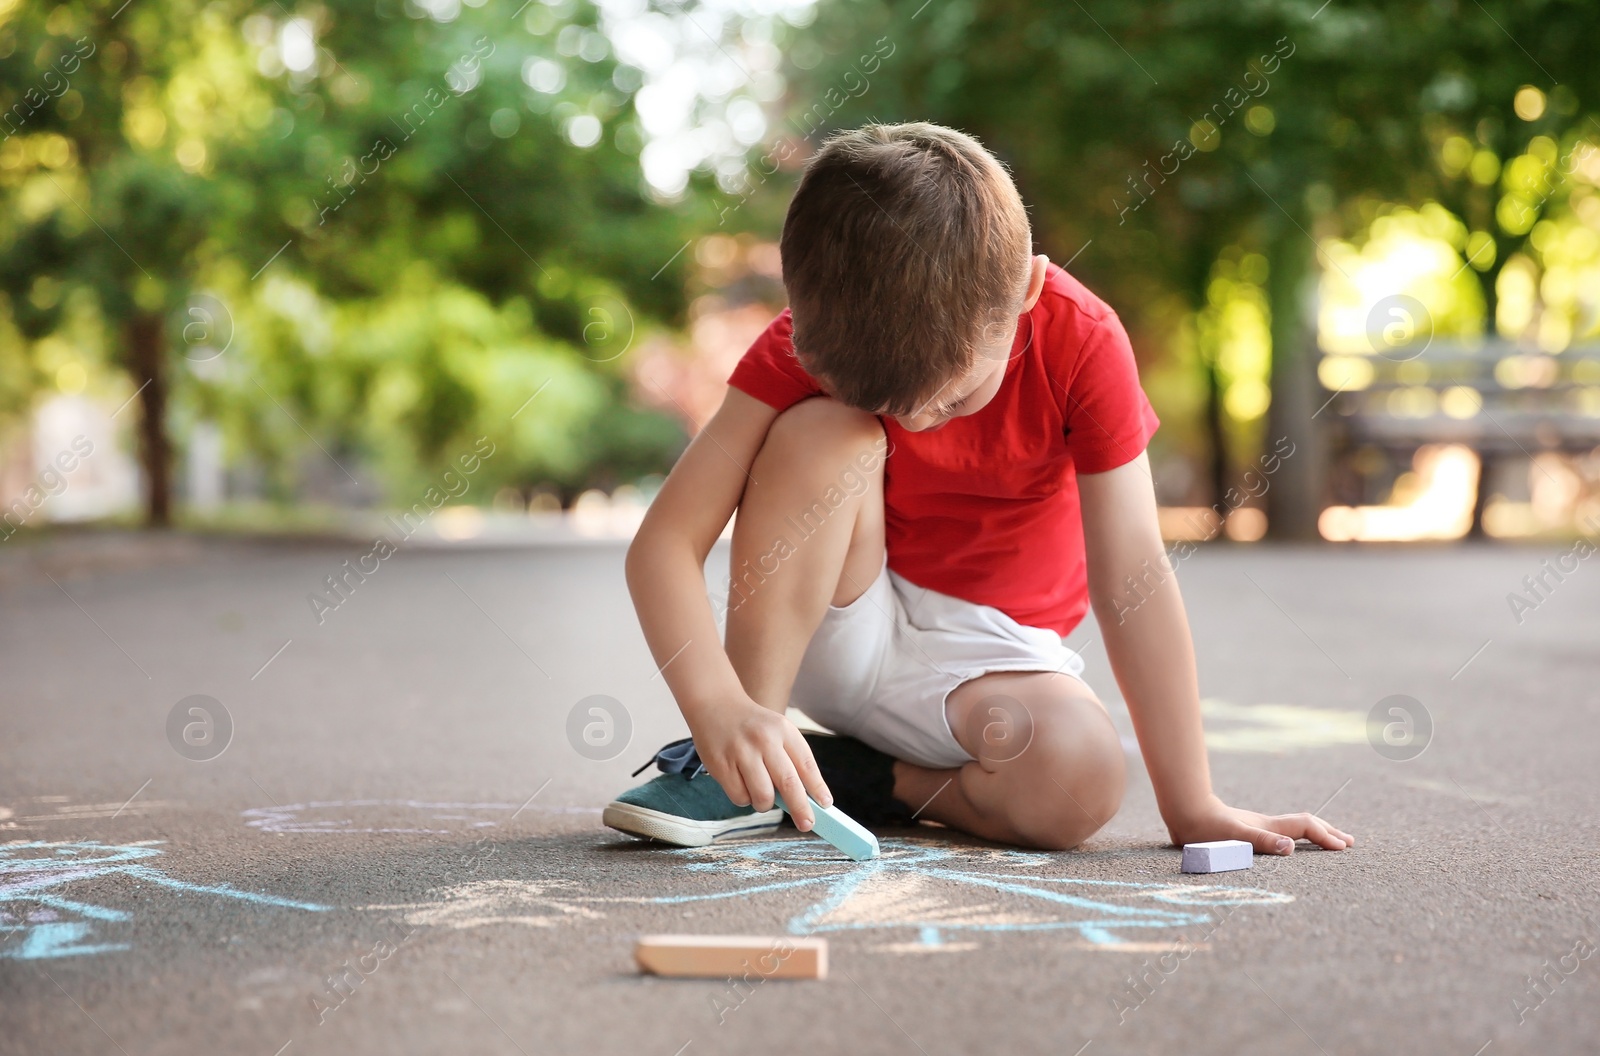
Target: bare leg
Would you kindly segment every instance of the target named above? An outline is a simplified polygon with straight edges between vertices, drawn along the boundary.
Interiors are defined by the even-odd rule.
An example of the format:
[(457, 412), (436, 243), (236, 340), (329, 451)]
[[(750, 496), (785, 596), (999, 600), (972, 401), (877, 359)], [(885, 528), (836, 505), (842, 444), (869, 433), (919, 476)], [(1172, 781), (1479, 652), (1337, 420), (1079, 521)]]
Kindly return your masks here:
[[(857, 599), (878, 576), (884, 557), (882, 474), (886, 439), (876, 418), (823, 397), (799, 403), (778, 417), (752, 467), (733, 532), (726, 651), (747, 692), (761, 705), (782, 713), (807, 646), (830, 605), (843, 606)], [(1120, 806), (1125, 770), (1120, 742), (1102, 706), (1081, 682), (1061, 674), (990, 674), (963, 684), (950, 694), (945, 711), (960, 744), (979, 759), (955, 770), (934, 770), (903, 762), (895, 763), (895, 797), (928, 818), (988, 839), (1054, 850), (1075, 846), (1102, 826)], [(1015, 701), (1001, 721), (1018, 721), (1018, 752), (984, 743), (992, 697)]]
[(762, 706), (783, 713), (803, 655), (830, 604), (843, 606), (859, 597), (880, 573), (884, 552), (882, 472), (887, 440), (876, 417), (825, 398), (813, 398), (796, 405), (777, 417), (752, 467), (733, 531), (726, 651), (747, 693)]
[(945, 712), (959, 744), (977, 759), (955, 770), (935, 770), (900, 761), (895, 764), (895, 797), (927, 818), (987, 839), (1052, 850), (1071, 849), (1102, 827), (1119, 809), (1125, 785), (1125, 762), (1120, 740), (1103, 706), (1081, 682), (1067, 675), (1047, 673), (995, 673), (966, 682), (949, 695)]

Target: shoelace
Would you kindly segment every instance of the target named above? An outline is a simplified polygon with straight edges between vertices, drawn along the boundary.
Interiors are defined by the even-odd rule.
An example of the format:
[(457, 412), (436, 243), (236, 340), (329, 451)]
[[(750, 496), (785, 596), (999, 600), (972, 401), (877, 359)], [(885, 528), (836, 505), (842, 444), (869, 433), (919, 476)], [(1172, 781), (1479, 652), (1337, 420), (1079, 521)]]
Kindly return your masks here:
[(653, 764), (663, 773), (683, 773), (693, 767), (693, 772), (689, 773), (690, 781), (705, 771), (691, 737), (671, 742), (663, 747), (649, 760), (633, 772), (632, 776), (637, 776)]

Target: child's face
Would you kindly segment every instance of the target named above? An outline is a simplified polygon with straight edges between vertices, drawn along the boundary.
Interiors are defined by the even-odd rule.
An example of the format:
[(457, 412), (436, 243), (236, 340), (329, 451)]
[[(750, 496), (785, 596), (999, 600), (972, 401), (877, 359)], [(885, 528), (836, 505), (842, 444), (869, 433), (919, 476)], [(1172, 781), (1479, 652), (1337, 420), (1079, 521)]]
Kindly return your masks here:
[(976, 413), (992, 400), (1002, 384), (1011, 346), (1011, 334), (1005, 340), (993, 347), (979, 351), (968, 369), (950, 380), (919, 408), (911, 414), (893, 416), (899, 425), (910, 433), (938, 429), (952, 419)]
[[(949, 379), (913, 413), (892, 416), (900, 426), (910, 433), (938, 429), (952, 419), (973, 414), (984, 408), (998, 392), (1004, 380), (1007, 364), (1011, 358), (1022, 316), (1027, 315), (1038, 302), (1044, 288), (1049, 260), (1044, 254), (1032, 257), (1029, 287), (1020, 309), (994, 309), (967, 368)], [(831, 392), (826, 380), (818, 377), (824, 391)], [(883, 415), (883, 409), (872, 412)]]
[(975, 349), (973, 359), (967, 370), (950, 379), (913, 414), (893, 416), (901, 427), (912, 433), (938, 429), (953, 418), (974, 414), (988, 404), (1001, 388), (1022, 316), (1031, 311), (1041, 296), (1049, 262), (1045, 255), (1037, 255), (1032, 258), (1029, 286), (1020, 310), (995, 309), (991, 316), (991, 323), (983, 329), (983, 342)]

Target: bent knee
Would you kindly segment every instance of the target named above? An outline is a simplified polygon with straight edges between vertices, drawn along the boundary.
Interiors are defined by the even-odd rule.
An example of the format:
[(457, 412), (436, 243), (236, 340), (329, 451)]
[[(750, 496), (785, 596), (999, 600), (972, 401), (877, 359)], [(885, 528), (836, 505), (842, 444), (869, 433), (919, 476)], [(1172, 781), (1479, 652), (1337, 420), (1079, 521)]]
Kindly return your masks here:
[(1019, 834), (1030, 844), (1047, 850), (1067, 850), (1079, 845), (1107, 824), (1120, 808), (1126, 785), (1126, 763), (1120, 737), (1105, 710), (1092, 698), (1077, 695), (1060, 703), (1035, 720), (1034, 741), (1021, 756), (1031, 764), (1030, 782), (1037, 790), (1037, 797), (1013, 820)]
[(849, 406), (827, 397), (813, 397), (802, 401), (781, 412), (771, 425), (763, 449), (776, 448), (788, 453), (814, 454), (837, 445), (850, 451), (877, 452), (876, 465), (862, 466), (863, 471), (875, 471), (882, 463), (887, 441), (883, 426), (876, 416)]

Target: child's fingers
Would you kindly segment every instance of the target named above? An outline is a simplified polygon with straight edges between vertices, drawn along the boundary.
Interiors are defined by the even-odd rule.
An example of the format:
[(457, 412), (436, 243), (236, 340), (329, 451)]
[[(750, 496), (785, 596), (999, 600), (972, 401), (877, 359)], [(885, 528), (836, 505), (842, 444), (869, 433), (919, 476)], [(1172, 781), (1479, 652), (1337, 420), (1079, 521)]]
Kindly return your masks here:
[(773, 783), (764, 760), (759, 757), (754, 757), (747, 760), (741, 759), (740, 772), (749, 795), (749, 804), (759, 811), (766, 811), (772, 809), (774, 802), (774, 794)]
[(789, 756), (780, 750), (769, 757), (768, 770), (798, 830), (804, 832), (810, 831), (814, 825), (814, 815), (799, 774)]
[(718, 782), (727, 798), (736, 806), (742, 807), (751, 805), (751, 799), (742, 775), (736, 764), (728, 767), (724, 773), (720, 775), (713, 771), (712, 775)]
[(1306, 825), (1302, 838), (1306, 839), (1320, 847), (1326, 850), (1342, 850), (1346, 847), (1344, 841), (1331, 834), (1324, 825), (1318, 822), (1313, 822)]
[(832, 806), (832, 796), (821, 774), (810, 747), (797, 729), (786, 739), (785, 748), (798, 773), (799, 778), (807, 793), (819, 804), (825, 807)]
[(1317, 818), (1312, 817), (1306, 828), (1306, 837), (1324, 849), (1333, 850), (1344, 850), (1348, 842), (1332, 831), (1331, 827)]
[(1304, 836), (1325, 849), (1334, 850), (1343, 850), (1354, 842), (1345, 834), (1315, 816), (1310, 816)]
[(1247, 827), (1239, 836), (1251, 843), (1256, 853), (1282, 855), (1292, 855), (1294, 840), (1287, 835), (1264, 828)]
[(1355, 837), (1324, 822), (1329, 832), (1343, 840), (1347, 846), (1355, 846)]
[[(1265, 820), (1266, 831), (1273, 832), (1281, 839), (1286, 838), (1290, 840), (1305, 839), (1327, 850), (1344, 850), (1350, 843), (1340, 835), (1336, 834), (1320, 819), (1307, 813), (1273, 817)], [(1266, 853), (1285, 853), (1278, 849), (1281, 845), (1274, 841), (1274, 850)]]
[(1330, 826), (1319, 818), (1313, 815), (1305, 813), (1287, 816), (1281, 820), (1286, 822), (1290, 830), (1289, 835), (1308, 840), (1327, 850), (1343, 850), (1348, 845), (1345, 839), (1331, 830)]

